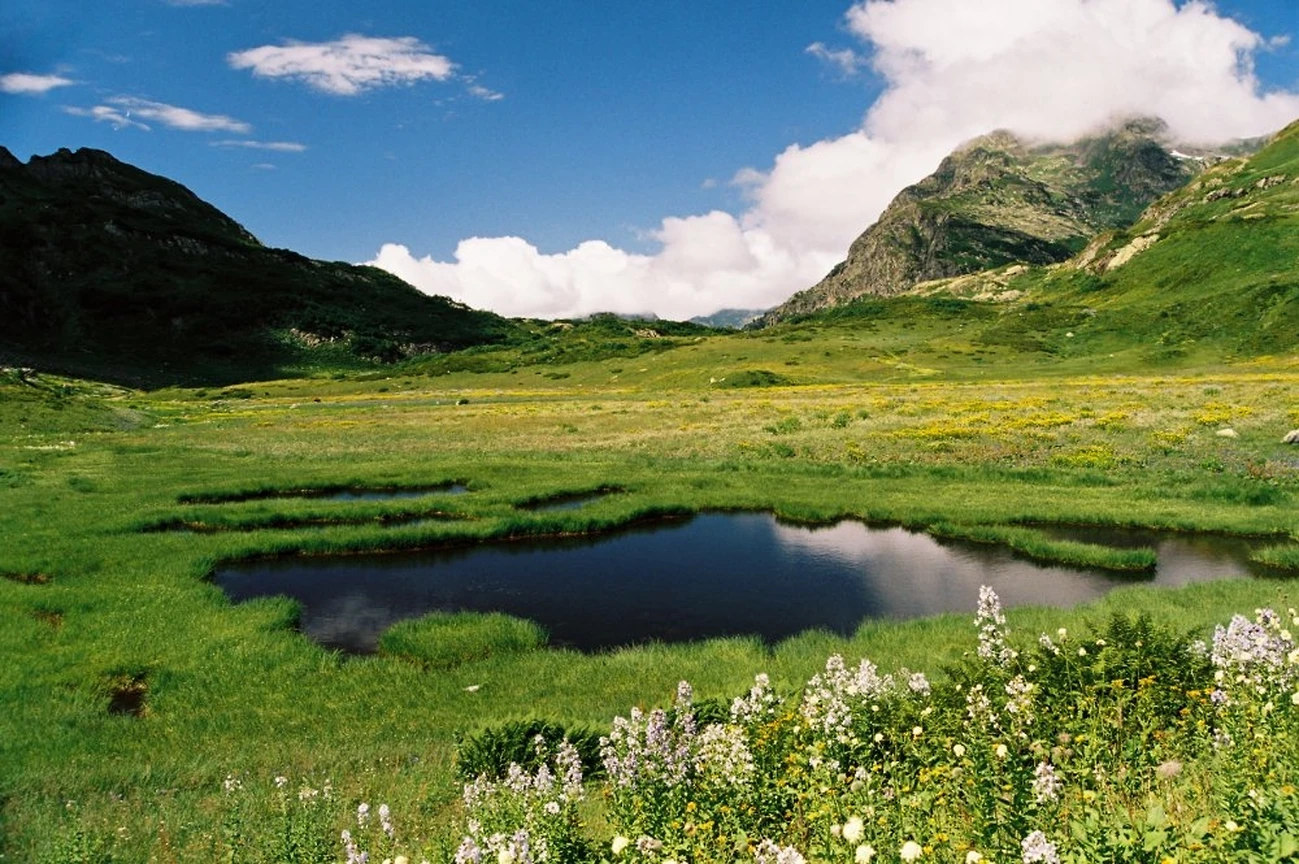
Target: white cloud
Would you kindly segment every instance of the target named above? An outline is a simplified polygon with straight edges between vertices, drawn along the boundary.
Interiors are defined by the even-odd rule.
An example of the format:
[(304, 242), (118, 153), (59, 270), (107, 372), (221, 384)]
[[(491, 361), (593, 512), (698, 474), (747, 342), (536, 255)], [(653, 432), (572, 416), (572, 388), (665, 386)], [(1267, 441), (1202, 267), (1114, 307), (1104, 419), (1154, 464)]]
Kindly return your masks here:
[(142, 121), (152, 121), (174, 129), (206, 132), (223, 131), (238, 134), (248, 134), (252, 129), (251, 125), (224, 115), (206, 114), (178, 106), (132, 97), (119, 96), (106, 99), (107, 105), (98, 105), (91, 108), (64, 108), (65, 112), (77, 116), (89, 117), (97, 121), (110, 122), (117, 128), (134, 127), (148, 132), (151, 127)]
[(1299, 114), (1299, 96), (1293, 93), (1261, 94), (1251, 57), (1267, 47), (1264, 38), (1198, 0), (1178, 6), (1170, 0), (996, 0), (1000, 14), (988, 15), (988, 5), (948, 0), (867, 0), (850, 8), (847, 19), (850, 30), (876, 48), (872, 64), (890, 85), (868, 114), (866, 131), (889, 140), (970, 137), (998, 125), (1043, 138), (1073, 138), (1118, 115), (1160, 115), (1180, 137), (1206, 142), (1272, 132)]
[[(732, 181), (744, 190), (749, 204), (739, 216), (718, 212), (696, 217), (664, 219), (654, 237), (662, 247), (652, 255), (631, 254), (600, 241), (585, 242), (569, 252), (546, 255), (518, 237), (463, 240), (448, 263), (417, 256), (402, 245), (386, 244), (373, 262), (427, 291), (506, 314), (563, 317), (604, 310), (686, 317), (728, 307), (764, 307), (817, 282), (902, 187), (921, 178), (961, 142), (1000, 127), (1045, 140), (1070, 140), (1123, 116), (1158, 115), (1181, 140), (1209, 143), (1270, 133), (1299, 116), (1299, 94), (1289, 91), (1263, 92), (1253, 70), (1253, 56), (1270, 48), (1270, 41), (1198, 0), (1016, 0), (861, 0), (846, 11), (845, 22), (885, 87), (856, 131), (805, 146), (791, 145), (765, 170), (741, 169)], [(822, 44), (806, 50), (833, 63), (846, 64)]]
[(239, 139), (241, 140), (223, 140), (211, 142), (211, 146), (225, 148), (240, 148), (264, 150), (270, 151), (299, 153), (304, 152), (309, 148), (302, 143), (274, 141), (270, 142)]
[(0, 75), (0, 92), (12, 94), (42, 94), (56, 88), (76, 84), (73, 80), (57, 75), (45, 75), (16, 72)]
[(470, 84), (467, 89), (470, 95), (485, 101), (499, 101), (505, 98), (503, 94), (499, 92), (478, 84)]
[(811, 54), (836, 70), (842, 77), (850, 77), (856, 74), (862, 66), (866, 65), (866, 61), (851, 49), (830, 49), (821, 41), (810, 44), (804, 51)]
[(67, 106), (63, 108), (64, 112), (70, 115), (82, 117), (88, 117), (98, 122), (109, 122), (115, 129), (130, 128), (137, 128), (144, 131), (150, 131), (150, 126), (130, 119), (129, 112), (124, 113), (116, 108), (105, 105), (99, 105), (91, 108), (86, 108)]
[(415, 37), (383, 38), (349, 34), (333, 42), (309, 43), (290, 41), (280, 46), (268, 45), (226, 55), (228, 63), (235, 69), (250, 69), (255, 76), (298, 80), (318, 90), (338, 95), (355, 95), (365, 90), (426, 80), (446, 81), (454, 75), (456, 66), (449, 58), (434, 53)]

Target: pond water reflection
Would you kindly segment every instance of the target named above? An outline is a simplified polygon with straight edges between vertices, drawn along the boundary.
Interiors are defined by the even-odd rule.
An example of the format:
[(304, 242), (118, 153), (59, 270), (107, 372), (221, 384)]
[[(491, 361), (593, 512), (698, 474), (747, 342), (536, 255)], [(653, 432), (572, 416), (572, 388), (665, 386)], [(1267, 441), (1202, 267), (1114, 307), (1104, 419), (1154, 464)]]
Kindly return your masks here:
[(1116, 586), (1137, 583), (1170, 586), (1253, 574), (1244, 540), (1197, 535), (1148, 534), (1140, 541), (1155, 548), (1160, 559), (1154, 575), (1135, 576), (1040, 565), (1020, 559), (1001, 548), (937, 542), (930, 536), (897, 528), (872, 528), (851, 520), (816, 528), (783, 524), (767, 513), (716, 513), (589, 538), (497, 543), (421, 552), (262, 560), (222, 566), (214, 578), (234, 601), (282, 593), (302, 602), (302, 632), (326, 646), (352, 652), (373, 651), (382, 632), (397, 621), (435, 611), (498, 611), (537, 621), (549, 631), (551, 644), (589, 651), (649, 641), (675, 642), (752, 633), (771, 643), (814, 627), (849, 635), (864, 618), (908, 618), (976, 609), (979, 585), (992, 585), (1006, 605), (1069, 606), (1099, 597)]

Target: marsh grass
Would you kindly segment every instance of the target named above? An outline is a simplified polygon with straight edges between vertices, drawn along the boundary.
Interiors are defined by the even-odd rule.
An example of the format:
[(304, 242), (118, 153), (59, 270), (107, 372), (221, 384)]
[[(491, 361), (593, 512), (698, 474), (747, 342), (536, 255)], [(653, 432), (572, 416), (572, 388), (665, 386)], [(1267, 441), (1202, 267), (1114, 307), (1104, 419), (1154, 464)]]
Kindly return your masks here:
[(1012, 526), (984, 525), (972, 526), (949, 523), (940, 523), (929, 527), (929, 533), (938, 538), (1004, 546), (1025, 557), (1035, 561), (1063, 564), (1069, 566), (1127, 572), (1148, 572), (1156, 569), (1157, 555), (1153, 548), (1121, 549), (1096, 544), (1056, 539), (1037, 529)]
[(436, 613), (397, 623), (382, 635), (378, 648), (380, 654), (409, 660), (429, 669), (450, 669), (467, 663), (539, 650), (546, 645), (547, 636), (543, 628), (533, 622), (498, 613)]
[(1282, 571), (1299, 571), (1299, 544), (1291, 543), (1285, 544), (1270, 545), (1255, 551), (1251, 556), (1251, 560)]
[[(686, 677), (700, 700), (730, 700), (764, 670), (787, 693), (803, 685), (835, 653), (874, 657), (939, 676), (969, 650), (969, 614), (902, 623), (866, 621), (851, 638), (810, 631), (768, 648), (755, 638), (644, 646), (590, 656), (555, 649), (494, 650), (496, 635), (479, 633), (489, 651), (437, 668), (391, 656), (349, 658), (322, 649), (296, 633), (297, 605), (281, 597), (233, 605), (207, 577), (219, 561), (274, 554), (316, 554), (463, 545), (494, 539), (586, 534), (713, 510), (762, 510), (800, 521), (992, 527), (1070, 523), (1285, 535), (1295, 532), (1296, 473), (1279, 438), (1291, 427), (1299, 368), (1283, 360), (1196, 371), (1132, 371), (1101, 378), (1064, 359), (1049, 367), (999, 346), (973, 346), (948, 323), (922, 319), (905, 332), (886, 321), (847, 318), (787, 343), (780, 333), (720, 335), (637, 356), (551, 364), (571, 377), (546, 380), (540, 367), (423, 376), (416, 369), (366, 380), (348, 376), (248, 384), (246, 399), (176, 390), (149, 393), (79, 386), (59, 397), (15, 382), (0, 385), (0, 574), (50, 574), (47, 585), (0, 578), (0, 739), (0, 850), (14, 860), (57, 860), (66, 848), (90, 849), (101, 860), (218, 860), (230, 849), (269, 848), (282, 830), (276, 776), (314, 788), (331, 779), (337, 805), (314, 816), (322, 833), (356, 828), (351, 812), (360, 801), (389, 802), (412, 848), (435, 849), (457, 818), (456, 741), (525, 713), (570, 728), (601, 728), (630, 705), (652, 706)], [(1133, 586), (1075, 611), (1011, 610), (1010, 626), (1026, 632), (1074, 631), (1121, 610), (1207, 634), (1234, 612), (1296, 605), (1289, 582), (1241, 580), (1162, 592)], [(309, 498), (180, 504), (179, 497), (331, 487), (410, 488), (452, 477), (474, 490), (454, 499), (463, 520), (382, 525), (382, 517), (444, 508), (427, 500), (330, 502)], [(140, 717), (108, 713), (107, 680), (126, 673), (147, 676), (147, 711)], [(227, 775), (240, 777), (250, 797), (240, 847), (223, 838)], [(739, 369), (789, 369), (805, 384), (730, 389), (708, 384)], [(525, 511), (516, 503), (606, 487), (623, 490), (570, 511)], [(173, 519), (258, 527), (247, 531), (141, 533), (140, 527)], [(1221, 439), (1195, 418), (1230, 405), (1238, 439)], [(942, 334), (964, 352), (940, 363), (921, 343)], [(293, 525), (295, 519), (366, 518), (367, 524)], [(936, 371), (921, 377), (887, 358)], [(1105, 800), (1103, 815), (1133, 803)]]

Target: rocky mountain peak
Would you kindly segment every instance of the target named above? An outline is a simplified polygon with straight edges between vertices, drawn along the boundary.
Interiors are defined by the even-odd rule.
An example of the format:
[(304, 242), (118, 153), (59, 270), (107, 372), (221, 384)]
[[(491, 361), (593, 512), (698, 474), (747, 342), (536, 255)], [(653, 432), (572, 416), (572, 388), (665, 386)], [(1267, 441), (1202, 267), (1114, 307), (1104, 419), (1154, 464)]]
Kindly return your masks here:
[(903, 293), (921, 282), (969, 274), (1017, 262), (1042, 265), (1067, 260), (1099, 232), (1133, 224), (1147, 206), (1162, 195), (1183, 185), (1204, 166), (1195, 161), (1176, 158), (1165, 143), (1167, 128), (1159, 119), (1134, 118), (1070, 144), (1033, 144), (1004, 129), (969, 141), (943, 160), (933, 174), (899, 193), (882, 215), (850, 247), (847, 258), (815, 286), (796, 295), (758, 320), (758, 327), (842, 304), (864, 295), (885, 296)]

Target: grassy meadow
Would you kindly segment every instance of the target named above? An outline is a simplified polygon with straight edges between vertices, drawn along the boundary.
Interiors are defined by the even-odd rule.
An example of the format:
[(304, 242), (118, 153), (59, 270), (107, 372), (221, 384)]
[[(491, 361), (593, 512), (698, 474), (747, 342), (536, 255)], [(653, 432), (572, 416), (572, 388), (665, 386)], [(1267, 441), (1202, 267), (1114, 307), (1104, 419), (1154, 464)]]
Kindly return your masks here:
[[(1032, 558), (1140, 570), (1150, 562), (1115, 549), (1052, 542), (1034, 526), (1070, 523), (1224, 532), (1270, 537), (1261, 557), (1277, 568), (1278, 579), (1224, 581), (1173, 591), (1127, 588), (1086, 609), (1008, 611), (1011, 639), (1104, 626), (1112, 613), (1148, 613), (1156, 624), (1205, 638), (1234, 614), (1299, 605), (1284, 568), (1299, 565), (1299, 449), (1279, 442), (1299, 421), (1299, 358), (1277, 357), (1235, 362), (1216, 356), (1167, 363), (1027, 350), (983, 336), (1006, 324), (916, 300), (915, 314), (847, 317), (753, 333), (646, 333), (617, 342), (560, 334), (550, 343), (471, 350), (380, 371), (251, 383), (226, 388), (137, 391), (38, 374), (0, 373), (0, 800), (0, 861), (140, 861), (287, 860), (345, 860), (340, 830), (355, 829), (359, 802), (387, 802), (405, 855), (450, 861), (462, 834), (457, 740), (513, 719), (536, 718), (606, 733), (615, 714), (671, 704), (679, 679), (690, 680), (697, 703), (729, 703), (765, 672), (776, 689), (794, 694), (836, 654), (951, 680), (973, 649), (973, 613), (905, 623), (865, 622), (851, 639), (810, 632), (768, 649), (755, 638), (641, 647), (590, 656), (544, 648), (534, 628), (507, 620), (403, 624), (384, 639), (390, 653), (355, 658), (325, 651), (294, 632), (295, 604), (282, 598), (232, 605), (207, 578), (217, 561), (254, 555), (400, 548), (605, 530), (630, 522), (708, 510), (769, 510), (794, 521), (858, 519), (1008, 546)], [(590, 794), (578, 810), (606, 854), (626, 800)], [(275, 492), (410, 487), (430, 490), (407, 499), (342, 501)], [(604, 489), (619, 490), (572, 511), (526, 510), (528, 502)], [(1176, 794), (1198, 802), (1213, 770), (1206, 761)], [(966, 848), (945, 840), (924, 854), (962, 861)], [(844, 814), (807, 818), (807, 837), (816, 833)], [(437, 491), (450, 482), (468, 487), (463, 495)]]

